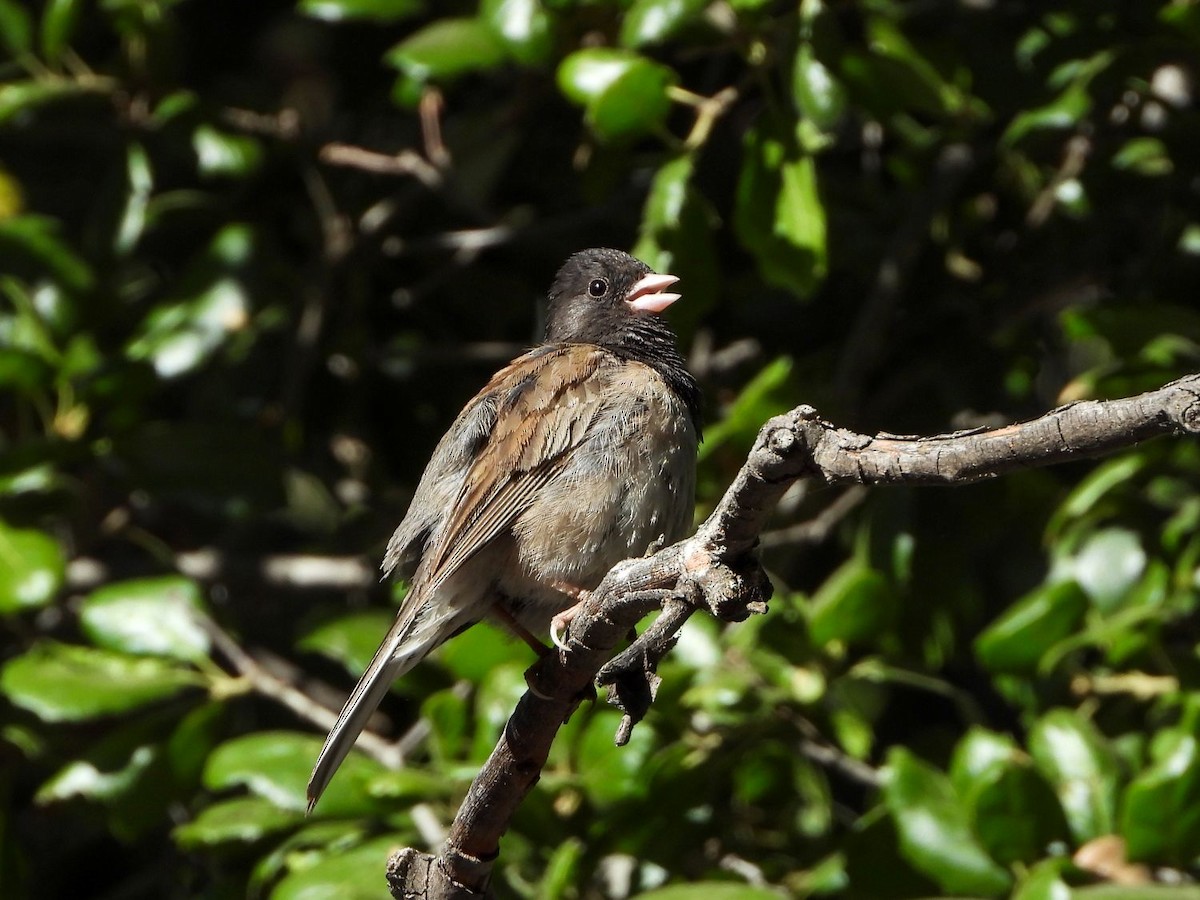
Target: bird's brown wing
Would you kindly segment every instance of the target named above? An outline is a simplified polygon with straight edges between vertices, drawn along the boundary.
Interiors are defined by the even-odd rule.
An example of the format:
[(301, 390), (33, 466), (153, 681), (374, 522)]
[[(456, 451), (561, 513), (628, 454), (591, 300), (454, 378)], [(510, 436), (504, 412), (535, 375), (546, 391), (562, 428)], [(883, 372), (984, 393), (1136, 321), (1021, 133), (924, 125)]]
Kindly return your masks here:
[[(475, 453), (434, 541), (417, 568), (412, 585), (389, 632), (345, 704), (320, 753), (308, 785), (310, 812), (390, 684), (464, 624), (471, 624), (470, 612), (438, 597), (438, 591), (459, 568), (511, 524), (533, 502), (539, 489), (559, 472), (567, 454), (579, 445), (602, 409), (609, 379), (598, 373), (614, 359), (600, 349), (578, 344), (534, 350), (499, 372), (462, 414), (434, 455)], [(446, 489), (462, 461), (438, 459), (436, 471), (428, 469), (413, 505), (444, 501), (451, 493)], [(428, 531), (436, 528), (437, 513), (429, 509), (409, 512), (416, 526), (402, 525), (388, 550), (393, 565)]]
[(496, 404), (495, 426), (467, 473), (448, 518), (429, 551), (418, 575), (434, 590), (483, 547), (509, 527), (533, 501), (541, 487), (556, 476), (569, 453), (581, 444), (602, 409), (609, 379), (596, 375), (614, 359), (603, 350), (585, 345), (567, 345), (525, 355), (497, 374), (482, 393)]

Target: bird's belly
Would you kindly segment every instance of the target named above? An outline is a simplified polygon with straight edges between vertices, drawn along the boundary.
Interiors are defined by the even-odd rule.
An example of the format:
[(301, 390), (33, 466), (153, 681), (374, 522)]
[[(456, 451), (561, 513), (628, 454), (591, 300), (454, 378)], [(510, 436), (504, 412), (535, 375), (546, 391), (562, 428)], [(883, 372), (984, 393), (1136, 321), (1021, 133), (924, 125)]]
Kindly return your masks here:
[(562, 472), (538, 492), (537, 500), (517, 519), (512, 532), (512, 548), (520, 565), (497, 586), (510, 601), (513, 614), (530, 630), (543, 632), (551, 616), (574, 602), (561, 588), (593, 589), (612, 566), (623, 559), (641, 556), (660, 537), (669, 542), (682, 538), (690, 528), (694, 506), (696, 437), (691, 420), (675, 395), (664, 386), (646, 391), (632, 413), (604, 415), (589, 429), (589, 448), (581, 447), (571, 455)]

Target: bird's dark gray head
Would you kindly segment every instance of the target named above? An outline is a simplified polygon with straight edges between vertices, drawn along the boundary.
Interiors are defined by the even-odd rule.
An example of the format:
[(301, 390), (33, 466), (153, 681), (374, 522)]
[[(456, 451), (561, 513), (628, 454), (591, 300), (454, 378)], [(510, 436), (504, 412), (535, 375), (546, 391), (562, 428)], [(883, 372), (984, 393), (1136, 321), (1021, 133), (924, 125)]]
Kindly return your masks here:
[(619, 250), (599, 248), (574, 253), (560, 269), (550, 289), (545, 341), (556, 343), (591, 343), (615, 350), (629, 342), (637, 342), (639, 335), (647, 337), (659, 332), (671, 335), (669, 328), (658, 314), (681, 295), (664, 291), (677, 280), (672, 276), (655, 274), (645, 263)]
[(545, 340), (547, 344), (584, 343), (598, 345), (623, 358), (642, 362), (655, 368), (684, 399), (699, 428), (699, 389), (685, 366), (673, 332), (660, 313), (681, 297), (665, 290), (678, 280), (674, 276), (657, 274), (643, 262), (618, 249), (596, 248), (573, 253), (560, 269), (550, 289)]

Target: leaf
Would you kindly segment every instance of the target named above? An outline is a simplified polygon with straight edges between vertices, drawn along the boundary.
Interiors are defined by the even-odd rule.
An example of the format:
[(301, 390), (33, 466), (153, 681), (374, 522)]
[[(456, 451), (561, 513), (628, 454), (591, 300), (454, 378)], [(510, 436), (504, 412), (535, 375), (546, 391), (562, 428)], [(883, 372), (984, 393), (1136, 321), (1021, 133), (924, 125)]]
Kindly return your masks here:
[(50, 79), (15, 82), (9, 82), (0, 86), (0, 126), (19, 116), (40, 107), (52, 104), (62, 100), (78, 98), (92, 94), (99, 94), (98, 89), (92, 88), (74, 79)]
[(635, 137), (660, 125), (665, 119), (670, 107), (667, 89), (678, 81), (674, 71), (632, 51), (609, 48), (590, 48), (576, 51), (563, 60), (558, 69), (557, 82), (563, 94), (576, 103), (585, 106), (585, 121), (601, 140), (617, 140)]
[(506, 55), (504, 42), (483, 20), (472, 18), (444, 18), (432, 22), (390, 49), (384, 57), (387, 63), (397, 69), (413, 83), (420, 84), (430, 81), (443, 81), (471, 72), (495, 67), (504, 61)]
[(41, 45), (46, 61), (53, 65), (58, 64), (74, 33), (83, 5), (82, 0), (48, 0), (43, 10), (41, 24)]
[(861, 559), (851, 558), (826, 579), (813, 597), (809, 609), (809, 628), (813, 642), (819, 647), (832, 641), (857, 642), (870, 639), (886, 627), (895, 612), (895, 605), (887, 578)]
[(1072, 559), (1071, 571), (1079, 585), (1101, 612), (1113, 611), (1140, 580), (1146, 569), (1147, 557), (1138, 534), (1128, 529), (1115, 527), (1102, 529), (1089, 536)]
[(162, 379), (171, 379), (192, 371), (203, 363), (235, 333), (244, 330), (250, 323), (250, 291), (243, 278), (243, 270), (252, 254), (255, 243), (253, 233), (247, 225), (235, 223), (224, 226), (205, 250), (193, 259), (179, 286), (185, 298), (157, 306), (144, 320), (127, 346), (126, 353), (130, 359), (150, 362)]
[(1031, 729), (1028, 741), (1028, 748), (1037, 766), (1055, 789), (1076, 842), (1080, 844), (1099, 836), (1112, 833), (1114, 825), (1118, 767), (1112, 752), (1093, 725), (1074, 711), (1055, 708), (1042, 716)]
[(113, 233), (113, 248), (118, 255), (125, 256), (135, 247), (145, 228), (148, 208), (153, 188), (153, 174), (148, 155), (140, 144), (131, 141), (127, 150), (126, 179), (124, 194), (124, 205), (119, 222)]
[(622, 22), (619, 41), (622, 46), (634, 49), (662, 42), (676, 34), (685, 26), (698, 19), (709, 4), (709, 0), (635, 0), (626, 11)]
[(720, 280), (713, 234), (719, 220), (712, 206), (692, 184), (695, 156), (686, 152), (663, 164), (655, 174), (644, 206), (638, 241), (632, 252), (658, 272), (675, 274), (681, 278), (681, 290), (685, 292), (685, 302), (672, 309), (672, 321), (678, 333), (686, 333), (687, 325), (698, 321), (715, 304)]
[(271, 892), (271, 900), (314, 900), (318, 898), (335, 898), (339, 900), (378, 900), (387, 890), (382, 874), (390, 854), (409, 843), (408, 837), (398, 836), (379, 837), (346, 851), (326, 853), (309, 866), (298, 868), (282, 879)]
[(775, 891), (749, 885), (726, 882), (698, 882), (675, 885), (638, 893), (639, 900), (778, 900), (780, 895)]
[(423, 11), (424, 7), (422, 0), (300, 0), (298, 11), (304, 15), (330, 22), (355, 21), (370, 21), (384, 23), (391, 23), (403, 20)]
[[(205, 785), (215, 791), (243, 785), (254, 794), (284, 809), (302, 811), (306, 809), (308, 779), (323, 742), (319, 737), (284, 731), (263, 731), (230, 740), (221, 745), (209, 756), (203, 775)], [(379, 763), (359, 753), (352, 752), (344, 761), (315, 809), (314, 814), (332, 817), (362, 815), (374, 811), (375, 805), (370, 788), (371, 780), (385, 771)]]
[(180, 576), (165, 576), (113, 583), (94, 590), (83, 602), (80, 613), (81, 626), (91, 640), (103, 648), (132, 654), (161, 656), (192, 662), (208, 656), (211, 642), (202, 620), (204, 605), (201, 589), (193, 580)]
[(32, 26), (29, 14), (21, 5), (13, 0), (0, 0), (0, 41), (12, 56), (30, 52), (32, 45)]
[(210, 178), (229, 177), (243, 177), (252, 173), (260, 167), (263, 155), (261, 144), (253, 137), (229, 134), (203, 123), (194, 130), (192, 138), (192, 149), (195, 154), (201, 176)]
[(14, 264), (19, 261), (29, 268), (29, 276), (43, 277), (47, 273), (64, 287), (74, 292), (85, 292), (92, 287), (95, 277), (84, 259), (61, 237), (62, 226), (58, 220), (35, 214), (24, 214), (0, 221), (0, 254), (5, 260), (5, 266), (8, 271), (19, 271)]
[(1172, 174), (1174, 168), (1174, 164), (1166, 147), (1160, 139), (1152, 137), (1138, 137), (1129, 140), (1112, 156), (1111, 165), (1118, 170), (1129, 171), (1142, 176), (1154, 177)]
[(132, 657), (108, 651), (42, 640), (22, 654), (8, 661), (0, 672), (0, 685), (11, 701), (47, 722), (78, 721), (127, 712), (172, 696), (187, 688), (203, 686), (203, 679), (192, 671), (156, 658)]
[(727, 443), (734, 443), (740, 448), (750, 446), (765, 420), (788, 409), (788, 402), (785, 389), (794, 364), (789, 357), (779, 357), (768, 364), (744, 386), (735, 400), (722, 414), (720, 420), (706, 430), (704, 443), (700, 447), (698, 458), (702, 461), (713, 455), (718, 448)]
[(1154, 745), (1154, 762), (1137, 775), (1125, 791), (1120, 815), (1120, 833), (1126, 839), (1129, 858), (1180, 866), (1188, 865), (1200, 852), (1200, 743), (1195, 735), (1181, 727), (1160, 734)]
[(616, 710), (598, 710), (587, 722), (579, 739), (574, 756), (574, 770), (578, 773), (589, 801), (601, 810), (620, 801), (645, 796), (647, 787), (643, 774), (643, 768), (657, 742), (652, 729), (645, 721), (632, 731), (629, 743), (622, 747), (615, 746), (614, 738), (621, 716)]
[(135, 749), (124, 766), (114, 771), (103, 771), (91, 760), (73, 760), (40, 787), (35, 798), (37, 803), (44, 804), (79, 797), (102, 802), (116, 799), (124, 795), (137, 784), (148, 768), (154, 763), (156, 756), (155, 748), (143, 745)]
[(818, 58), (811, 42), (803, 41), (798, 48), (793, 66), (792, 79), (792, 97), (801, 115), (810, 120), (823, 131), (830, 131), (836, 127), (844, 115), (846, 103), (845, 90), (830, 69)]
[(523, 668), (531, 665), (536, 658), (525, 644), (485, 620), (443, 645), (438, 651), (437, 660), (457, 679), (463, 679), (477, 685), (483, 685), (492, 673), (500, 667), (510, 664)]
[(215, 803), (205, 808), (191, 821), (178, 826), (172, 832), (173, 839), (182, 849), (191, 851), (233, 843), (253, 843), (273, 834), (292, 828), (304, 820), (297, 812), (283, 808), (269, 800), (259, 797), (235, 797)]
[(349, 672), (357, 677), (364, 671), (395, 618), (395, 613), (385, 610), (364, 610), (342, 616), (313, 628), (297, 641), (296, 646), (298, 650), (321, 654), (342, 664)]
[(0, 615), (11, 614), (24, 610), (45, 606), (53, 600), (64, 583), (66, 566), (63, 551), (55, 539), (41, 531), (15, 528), (0, 520)]
[(1033, 672), (1037, 670), (1047, 652), (1057, 643), (1074, 633), (1082, 621), (1087, 609), (1087, 598), (1076, 582), (1069, 580), (1038, 587), (1015, 603), (975, 639), (975, 653), (982, 664), (993, 672)]
[(948, 893), (994, 896), (1008, 889), (1011, 880), (1009, 874), (989, 857), (971, 831), (967, 814), (947, 778), (940, 772), (902, 748), (894, 748), (889, 752), (883, 791), (884, 804), (895, 822), (903, 857), (917, 869), (934, 880)]
[(816, 169), (813, 158), (799, 149), (794, 137), (783, 136), (777, 124), (750, 129), (746, 135), (734, 209), (734, 228), (740, 242), (755, 257), (760, 274), (770, 284), (790, 291), (802, 299), (810, 296), (824, 279), (827, 270), (826, 219), (818, 188)]
[(551, 20), (540, 0), (482, 0), (479, 14), (501, 39), (514, 59), (528, 65), (546, 61), (552, 48)]

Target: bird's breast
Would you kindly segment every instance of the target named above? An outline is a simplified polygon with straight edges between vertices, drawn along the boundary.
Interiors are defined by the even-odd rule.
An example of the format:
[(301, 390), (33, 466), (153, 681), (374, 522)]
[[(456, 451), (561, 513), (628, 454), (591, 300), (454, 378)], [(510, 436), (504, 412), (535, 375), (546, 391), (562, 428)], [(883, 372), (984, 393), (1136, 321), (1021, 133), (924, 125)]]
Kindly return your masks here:
[(536, 498), (514, 523), (512, 545), (519, 564), (499, 585), (502, 593), (518, 602), (513, 609), (527, 626), (536, 630), (571, 602), (552, 586), (556, 583), (591, 590), (619, 560), (642, 555), (660, 536), (671, 542), (685, 536), (693, 520), (697, 434), (685, 404), (650, 367), (627, 362), (606, 382), (605, 396), (588, 423), (581, 442), (565, 457), (561, 471), (539, 491)]

